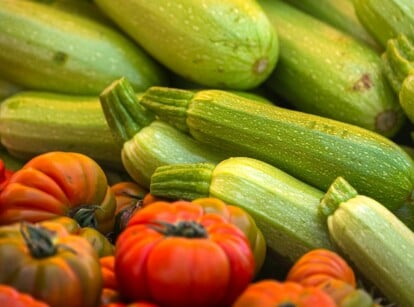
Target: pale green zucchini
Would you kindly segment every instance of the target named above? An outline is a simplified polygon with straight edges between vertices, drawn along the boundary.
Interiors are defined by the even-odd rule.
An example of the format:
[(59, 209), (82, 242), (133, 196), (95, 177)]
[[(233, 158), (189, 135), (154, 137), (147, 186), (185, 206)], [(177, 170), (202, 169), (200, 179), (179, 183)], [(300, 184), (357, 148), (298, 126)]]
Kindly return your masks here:
[(354, 9), (359, 20), (371, 35), (385, 48), (388, 40), (395, 37), (400, 34), (403, 34), (414, 41), (414, 1), (410, 0), (353, 0)]
[(295, 177), (325, 191), (336, 177), (343, 176), (364, 194), (374, 197), (392, 209), (397, 208), (407, 201), (411, 203), (414, 184), (414, 165), (412, 159), (395, 143), (381, 135), (357, 126), (310, 114), (267, 104), (259, 104), (251, 100), (220, 90), (205, 90), (197, 92), (164, 87), (150, 87), (140, 99), (141, 104), (155, 112), (163, 120), (188, 133), (199, 141), (227, 152), (233, 156), (245, 156), (259, 159), (283, 170)]
[(200, 163), (167, 165), (158, 167), (151, 178), (150, 192), (152, 195), (176, 199), (185, 199), (190, 200), (202, 197), (216, 197), (229, 204), (238, 206), (249, 212), (262, 232), (269, 248), (293, 262), (309, 250), (316, 248), (324, 248), (333, 249), (329, 239), (325, 222), (323, 217), (319, 215), (318, 208), (319, 201), (324, 193), (302, 182), (282, 171), (266, 163), (255, 159), (240, 157), (234, 157), (222, 161), (216, 165), (209, 163)]
[(175, 73), (189, 80), (204, 86), (218, 88), (239, 89), (243, 90), (255, 87), (264, 81), (276, 65), (279, 45), (276, 34), (262, 9), (255, 0), (206, 0), (202, 1), (184, 0), (167, 1), (161, 0), (95, 0), (96, 4), (117, 24), (156, 59)]
[(121, 150), (114, 141), (100, 105), (98, 97), (65, 95), (52, 93), (23, 91), (10, 97), (0, 104), (0, 139), (2, 144), (12, 156), (25, 160), (42, 153), (55, 150), (80, 152), (89, 156), (105, 166), (122, 169), (121, 156)]
[(123, 33), (94, 20), (51, 7), (45, 4), (28, 1), (2, 0), (0, 7), (0, 76), (30, 90), (50, 91), (70, 94), (89, 95), (97, 95), (113, 80), (122, 76), (128, 77), (137, 92), (143, 90), (152, 85), (167, 84), (165, 70)]
[(277, 66), (265, 84), (276, 93), (285, 99), (298, 110), (327, 117), (349, 123), (371, 130), (389, 137), (395, 135), (401, 127), (404, 116), (395, 94), (388, 83), (382, 72), (382, 62), (379, 54), (350, 36), (286, 3), (276, 0), (261, 0), (259, 1), (276, 30), (280, 41), (280, 54)]
[(382, 49), (376, 42), (360, 22), (355, 12), (353, 5), (352, 0), (317, 0), (319, 1), (311, 0), (284, 0), (284, 1), (317, 18), (349, 34), (378, 51)]
[(123, 78), (115, 81), (102, 92), (100, 96), (100, 100), (105, 117), (117, 144), (122, 147), (121, 155), (123, 166), (132, 179), (144, 187), (149, 187), (150, 183), (150, 177), (158, 166), (178, 163), (207, 162), (217, 163), (227, 157), (222, 153), (216, 149), (200, 143), (181, 131), (170, 125), (156, 119), (154, 114), (141, 106), (130, 84), (126, 79)]
[(327, 217), (327, 223), (330, 235), (336, 245), (351, 261), (364, 276), (369, 280), (388, 298), (398, 306), (405, 307), (411, 307), (414, 301), (414, 285), (413, 281), (414, 271), (414, 233), (393, 214), (377, 201), (369, 197), (360, 194), (344, 179), (339, 177), (332, 184), (320, 204), (320, 209)]

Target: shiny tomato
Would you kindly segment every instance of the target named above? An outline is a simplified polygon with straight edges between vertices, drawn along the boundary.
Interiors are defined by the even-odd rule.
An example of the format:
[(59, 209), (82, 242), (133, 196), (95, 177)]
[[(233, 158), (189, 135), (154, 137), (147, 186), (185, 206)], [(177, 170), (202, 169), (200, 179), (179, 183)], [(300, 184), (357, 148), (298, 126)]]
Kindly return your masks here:
[(127, 301), (135, 301), (144, 300), (154, 302), (160, 305), (175, 306), (229, 306), (250, 282), (254, 273), (254, 259), (250, 245), (246, 236), (239, 228), (228, 221), (221, 215), (213, 213), (205, 213), (202, 206), (183, 201), (178, 201), (173, 203), (163, 202), (156, 203), (143, 208), (133, 215), (126, 228), (117, 239), (115, 254), (115, 270), (121, 294)]
[(87, 156), (79, 153), (65, 152), (49, 152), (33, 158), (11, 176), (7, 184), (0, 195), (0, 224), (8, 224), (20, 221), (37, 222), (59, 216), (64, 215), (75, 218), (82, 227), (93, 227), (104, 233), (112, 231), (116, 206), (114, 194), (108, 185), (105, 173), (95, 161)]
[(0, 193), (4, 187), (7, 183), (9, 179), (13, 173), (14, 172), (8, 169), (7, 169), (3, 161), (0, 158)]

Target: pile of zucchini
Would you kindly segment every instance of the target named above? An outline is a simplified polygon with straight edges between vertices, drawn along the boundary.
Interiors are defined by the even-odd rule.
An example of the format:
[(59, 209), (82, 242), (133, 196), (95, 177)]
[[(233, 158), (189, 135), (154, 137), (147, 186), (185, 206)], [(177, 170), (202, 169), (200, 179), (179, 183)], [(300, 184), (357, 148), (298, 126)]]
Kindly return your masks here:
[(201, 1), (93, 0), (0, 0), (0, 134), (1, 158), (6, 163), (15, 159), (24, 162), (41, 153), (59, 150), (85, 153), (105, 168), (123, 173), (158, 197), (189, 200), (211, 196), (241, 207), (250, 213), (265, 236), (267, 245), (271, 251), (293, 263), (311, 249), (322, 248), (334, 250), (344, 255), (371, 284), (388, 300), (402, 306), (414, 306), (414, 164), (413, 160), (414, 86), (414, 2), (410, 0), (327, 0), (315, 1), (277, 0), (209, 0)]

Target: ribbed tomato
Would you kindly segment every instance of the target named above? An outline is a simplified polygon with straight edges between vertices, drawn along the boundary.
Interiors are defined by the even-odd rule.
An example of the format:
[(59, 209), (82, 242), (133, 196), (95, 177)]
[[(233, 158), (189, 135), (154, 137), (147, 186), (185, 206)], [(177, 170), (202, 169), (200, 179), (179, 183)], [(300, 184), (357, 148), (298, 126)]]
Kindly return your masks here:
[(11, 176), (7, 184), (0, 195), (0, 224), (8, 224), (20, 221), (36, 222), (63, 215), (75, 218), (82, 227), (93, 227), (104, 233), (112, 231), (116, 204), (114, 194), (108, 185), (105, 173), (95, 161), (87, 156), (79, 153), (56, 151), (38, 155), (29, 161)]
[(182, 201), (172, 203), (162, 202), (152, 204), (143, 208), (134, 214), (127, 227), (117, 239), (115, 254), (115, 270), (121, 294), (128, 301), (146, 300), (160, 305), (173, 306), (229, 306), (245, 288), (251, 280), (254, 273), (254, 260), (251, 248), (247, 237), (238, 227), (231, 223), (222, 216), (214, 213), (205, 213), (202, 206)]
[(98, 257), (96, 252), (87, 240), (79, 236), (62, 232), (55, 233), (44, 227), (37, 225), (22, 223), (0, 227), (0, 284), (5, 284), (14, 287), (19, 291), (30, 295), (52, 306), (68, 306), (68, 299), (71, 307), (95, 307), (99, 302), (102, 285), (102, 279)]

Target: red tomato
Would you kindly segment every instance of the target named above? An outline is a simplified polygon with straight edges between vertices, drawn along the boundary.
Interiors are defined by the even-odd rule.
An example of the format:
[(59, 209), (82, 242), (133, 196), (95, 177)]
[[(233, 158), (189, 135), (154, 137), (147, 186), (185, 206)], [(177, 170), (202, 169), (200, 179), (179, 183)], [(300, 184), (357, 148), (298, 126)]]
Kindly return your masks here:
[(115, 270), (121, 294), (128, 301), (146, 300), (165, 306), (229, 306), (251, 281), (255, 267), (253, 255), (247, 237), (239, 228), (228, 221), (221, 215), (213, 213), (205, 213), (202, 206), (183, 201), (178, 201), (173, 203), (161, 202), (145, 207), (134, 214), (127, 227), (121, 234), (116, 242), (115, 257)]

